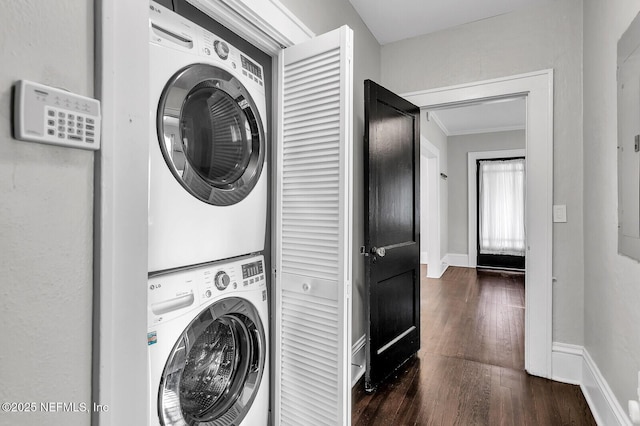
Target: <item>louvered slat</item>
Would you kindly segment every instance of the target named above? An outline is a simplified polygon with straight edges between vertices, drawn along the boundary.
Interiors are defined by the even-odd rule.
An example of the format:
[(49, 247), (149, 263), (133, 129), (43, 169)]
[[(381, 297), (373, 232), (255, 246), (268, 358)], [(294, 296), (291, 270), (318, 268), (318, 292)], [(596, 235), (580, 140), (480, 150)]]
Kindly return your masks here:
[[(300, 411), (298, 415), (307, 419), (302, 424), (331, 425), (340, 424), (337, 413), (334, 408), (337, 401), (331, 400), (331, 395), (335, 395), (335, 390), (339, 385), (336, 374), (338, 346), (337, 338), (322, 338), (308, 332), (305, 323), (312, 323), (317, 327), (323, 327), (323, 332), (331, 336), (338, 336), (337, 307), (331, 306), (324, 301), (315, 301), (316, 297), (302, 295), (285, 291), (283, 295), (283, 305), (287, 307), (283, 311), (282, 373), (283, 411)], [(299, 323), (294, 327), (286, 327), (290, 323)], [(299, 380), (302, 375), (306, 380)]]

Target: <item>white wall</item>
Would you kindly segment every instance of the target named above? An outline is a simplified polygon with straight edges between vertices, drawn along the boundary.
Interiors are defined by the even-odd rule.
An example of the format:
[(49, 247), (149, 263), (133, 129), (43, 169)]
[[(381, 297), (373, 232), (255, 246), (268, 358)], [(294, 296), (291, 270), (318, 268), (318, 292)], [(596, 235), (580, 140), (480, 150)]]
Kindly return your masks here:
[(607, 1), (585, 0), (584, 7), (584, 222), (585, 257), (585, 346), (622, 406), (626, 408), (628, 399), (636, 398), (637, 372), (640, 367), (640, 263), (617, 254), (617, 186), (616, 51), (617, 41), (640, 9), (640, 2), (636, 0), (611, 0)]
[(429, 161), (425, 154), (421, 154), (420, 159), (420, 252), (421, 254), (420, 263), (424, 264), (429, 262), (427, 257), (429, 245), (427, 244), (430, 237), (429, 232), (429, 213), (428, 190), (428, 174), (429, 170), (428, 163)]
[[(440, 127), (432, 119), (428, 118), (426, 111), (421, 111), (421, 117), (420, 130), (422, 135), (433, 145), (439, 150), (439, 163), (440, 173), (448, 175), (448, 148), (447, 137)], [(448, 252), (448, 196), (448, 180), (438, 177), (439, 181), (440, 201), (440, 255), (443, 259)]]
[(468, 254), (468, 152), (494, 151), (521, 148), (525, 148), (525, 130), (519, 130), (499, 132), (453, 136), (449, 136), (447, 140), (448, 150), (448, 187), (449, 191), (448, 204), (448, 243), (449, 253), (460, 254)]
[(349, 2), (345, 0), (328, 0), (324, 1), (300, 0), (282, 0), (282, 3), (313, 31), (317, 34), (326, 32), (347, 24), (354, 30), (354, 106), (353, 110), (354, 126), (354, 220), (353, 229), (354, 233), (353, 274), (353, 322), (352, 339), (355, 343), (365, 332), (364, 305), (365, 292), (364, 283), (364, 259), (359, 253), (359, 247), (364, 244), (363, 171), (364, 100), (364, 79), (370, 79), (380, 84), (380, 46)]
[(403, 93), (530, 72), (550, 68), (554, 68), (554, 203), (567, 205), (568, 223), (554, 225), (553, 275), (557, 278), (553, 296), (553, 341), (583, 344), (583, 281), (582, 156), (582, 0), (560, 0), (538, 7), (488, 19), (423, 36), (382, 46), (381, 61), (382, 84), (398, 93)]
[[(17, 79), (29, 79), (89, 96), (93, 95), (93, 3), (80, 0), (62, 0), (53, 2), (25, 0), (3, 2), (0, 18), (0, 191), (0, 328), (0, 402), (62, 402), (91, 403), (92, 240), (93, 219), (93, 152), (17, 141), (11, 138), (11, 86)], [(0, 414), (0, 425), (35, 424), (87, 425), (89, 421), (89, 413), (4, 413)]]

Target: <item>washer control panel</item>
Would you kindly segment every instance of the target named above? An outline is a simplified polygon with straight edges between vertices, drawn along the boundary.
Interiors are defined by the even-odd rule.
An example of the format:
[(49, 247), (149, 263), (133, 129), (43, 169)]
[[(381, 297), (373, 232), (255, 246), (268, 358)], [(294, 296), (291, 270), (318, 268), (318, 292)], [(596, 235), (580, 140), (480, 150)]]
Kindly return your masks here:
[(262, 255), (240, 258), (236, 260), (211, 263), (202, 266), (153, 275), (148, 278), (148, 325), (157, 324), (177, 317), (196, 309), (201, 309), (201, 305), (208, 303), (216, 297), (227, 296), (232, 296), (234, 292), (239, 293), (250, 291), (261, 291), (264, 297), (266, 293), (266, 279), (264, 267), (264, 259)]
[(261, 259), (255, 262), (247, 263), (242, 265), (242, 280), (243, 286), (247, 287), (251, 285), (265, 280), (263, 263)]

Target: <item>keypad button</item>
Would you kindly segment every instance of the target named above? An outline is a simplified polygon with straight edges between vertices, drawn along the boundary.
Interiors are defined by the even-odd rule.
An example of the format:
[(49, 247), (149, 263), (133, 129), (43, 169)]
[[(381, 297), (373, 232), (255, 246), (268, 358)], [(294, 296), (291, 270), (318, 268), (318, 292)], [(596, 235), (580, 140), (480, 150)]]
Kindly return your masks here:
[[(93, 130), (96, 128), (92, 125), (88, 124), (86, 125), (87, 130)], [(88, 123), (88, 121), (86, 122)]]
[(68, 135), (68, 139), (74, 140), (77, 141), (82, 141), (82, 138), (78, 136), (74, 135), (70, 135), (72, 134)]
[(84, 120), (85, 119), (81, 116), (78, 116), (77, 119), (78, 122), (83, 122)]
[(75, 126), (75, 121), (73, 121), (69, 120), (68, 122), (67, 120), (67, 125), (72, 127)]
[(69, 114), (68, 117), (69, 120), (75, 120), (75, 116), (73, 114)]
[(64, 112), (58, 112), (58, 117), (63, 118), (66, 116)]
[(80, 129), (84, 128), (83, 127), (83, 124), (80, 122), (77, 123), (77, 128)]
[(48, 116), (53, 117), (55, 116), (55, 111), (52, 110), (48, 110)]
[(67, 122), (63, 119), (58, 119), (58, 124), (64, 126), (66, 123)]
[(77, 129), (77, 133), (78, 135), (82, 135), (83, 134), (83, 130), (81, 129)]
[(65, 127), (63, 126), (59, 126), (58, 129), (58, 131), (64, 133), (65, 131)]
[(72, 127), (68, 127), (70, 128), (67, 128), (67, 132), (72, 133), (76, 132), (75, 131)]
[(48, 122), (48, 126), (55, 126), (55, 120), (53, 120), (49, 119)]
[(86, 121), (86, 123), (90, 124), (94, 124), (94, 120), (91, 118), (87, 118)]
[(94, 139), (92, 138), (88, 138), (88, 137), (84, 140), (89, 143), (94, 143)]
[(48, 129), (48, 135), (55, 135), (55, 130), (53, 129)]
[(65, 134), (63, 133), (59, 133), (58, 136), (60, 138), (65, 138)]
[(86, 132), (87, 136), (91, 136), (92, 137), (94, 136), (94, 132), (88, 131)]

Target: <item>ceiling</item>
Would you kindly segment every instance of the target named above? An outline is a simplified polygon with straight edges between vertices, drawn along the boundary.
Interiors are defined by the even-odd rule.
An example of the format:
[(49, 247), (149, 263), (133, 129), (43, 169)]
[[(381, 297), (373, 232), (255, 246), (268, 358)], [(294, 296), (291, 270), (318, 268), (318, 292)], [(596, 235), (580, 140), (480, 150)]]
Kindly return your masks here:
[(464, 24), (504, 14), (529, 7), (537, 6), (553, 0), (397, 0), (393, 1), (385, 0), (349, 0), (369, 29), (378, 41), (382, 45)]
[[(394, 1), (384, 0), (349, 0), (377, 40), (381, 45), (438, 31), (448, 28), (500, 15), (531, 7), (539, 6), (555, 0), (398, 0)], [(445, 134), (449, 136), (521, 129), (525, 129), (525, 98), (497, 101), (431, 112), (435, 122), (440, 126)]]
[(461, 135), (502, 131), (524, 129), (526, 122), (526, 98), (516, 98), (491, 101), (479, 104), (431, 111), (430, 115), (447, 136)]

